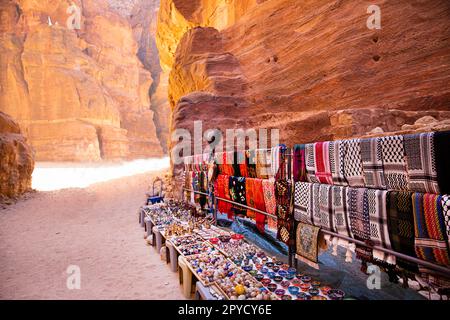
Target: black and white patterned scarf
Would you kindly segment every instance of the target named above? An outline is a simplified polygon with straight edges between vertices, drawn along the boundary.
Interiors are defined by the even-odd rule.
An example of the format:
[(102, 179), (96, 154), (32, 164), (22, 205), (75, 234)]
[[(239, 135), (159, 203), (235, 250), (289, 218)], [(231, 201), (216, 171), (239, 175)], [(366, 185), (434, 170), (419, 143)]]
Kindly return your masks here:
[(340, 186), (332, 186), (332, 203), (334, 222), (334, 231), (339, 234), (345, 236), (349, 237), (351, 236), (349, 220), (348, 220), (347, 197), (347, 188)]
[(305, 149), (306, 167), (307, 178), (309, 182), (314, 183), (318, 183), (320, 182), (318, 178), (315, 176), (316, 169), (315, 148), (314, 143), (310, 143), (305, 145)]
[(450, 247), (450, 196), (448, 195), (443, 195), (441, 198), (441, 202), (442, 206), (444, 219), (447, 237), (447, 240), (449, 244), (449, 249)]
[(329, 145), (329, 150), (330, 164), (333, 182), (334, 185), (346, 186), (349, 184), (345, 178), (344, 164), (346, 152), (347, 152), (348, 144), (346, 140), (339, 140), (337, 141), (331, 141)]
[(383, 166), (386, 184), (387, 189), (392, 190), (408, 190), (408, 180), (405, 157), (403, 136), (398, 135), (396, 136), (392, 136), (382, 137), (381, 139), (383, 162)]
[(439, 194), (439, 188), (437, 178), (437, 176), (434, 143), (434, 133), (419, 133), (421, 134), (404, 135), (404, 146), (407, 163), (408, 183), (409, 189), (412, 191), (427, 193), (432, 193)]
[(364, 187), (364, 179), (362, 165), (361, 152), (361, 148), (360, 139), (353, 139), (347, 141), (347, 151), (344, 158), (344, 174), (349, 186), (356, 187)]
[(296, 182), (294, 188), (294, 217), (296, 221), (302, 222), (308, 224), (312, 224), (313, 220), (312, 219), (312, 184), (307, 182)]
[(332, 206), (332, 186), (324, 184), (319, 184), (319, 197), (318, 201), (319, 203), (320, 219), (320, 223), (319, 227), (328, 230), (333, 231), (334, 229), (333, 207)]
[(363, 167), (363, 173), (365, 186), (369, 188), (386, 189), (383, 166), (381, 139), (379, 138), (373, 138), (369, 139), (361, 139), (361, 155)]

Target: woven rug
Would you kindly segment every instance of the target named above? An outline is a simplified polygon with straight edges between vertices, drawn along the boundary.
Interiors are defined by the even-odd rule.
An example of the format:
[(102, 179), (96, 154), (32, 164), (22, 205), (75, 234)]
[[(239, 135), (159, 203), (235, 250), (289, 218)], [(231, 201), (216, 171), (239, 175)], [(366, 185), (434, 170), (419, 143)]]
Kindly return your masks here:
[(396, 136), (390, 136), (379, 138), (381, 139), (383, 162), (384, 175), (385, 175), (386, 188), (390, 190), (408, 190), (408, 180), (405, 157), (403, 136), (398, 135)]
[(435, 263), (447, 266), (450, 265), (450, 259), (447, 246), (446, 231), (442, 207), (441, 196), (432, 194), (413, 193), (413, 205), (415, 232), (415, 250), (418, 257), (424, 260)]
[(274, 181), (270, 180), (265, 180), (263, 179), (262, 181), (264, 197), (264, 201), (266, 209), (266, 211), (270, 214), (275, 215), (276, 213), (276, 205), (275, 192), (275, 188)]
[(299, 222), (297, 227), (296, 234), (296, 258), (301, 261), (314, 268), (319, 269), (318, 260), (318, 239), (320, 228), (310, 225)]
[(442, 132), (435, 132), (434, 137), (434, 141), (436, 162), (436, 166), (437, 176), (440, 192), (442, 194), (450, 194), (450, 167), (449, 163), (450, 141), (450, 131), (446, 131)]
[(344, 172), (346, 180), (349, 186), (354, 187), (364, 187), (364, 180), (362, 164), (361, 153), (361, 148), (360, 139), (353, 139), (347, 141), (347, 151), (344, 157)]
[(334, 222), (334, 231), (339, 234), (345, 236), (349, 237), (351, 236), (349, 220), (348, 221), (347, 198), (347, 188), (340, 186), (332, 186), (332, 203)]
[(294, 146), (293, 153), (292, 161), (293, 175), (294, 182), (306, 182), (307, 180), (306, 172), (305, 145), (302, 144), (298, 144)]
[(361, 155), (363, 171), (364, 181), (365, 187), (379, 189), (386, 189), (383, 166), (382, 154), (381, 139), (379, 138), (373, 138), (369, 139), (361, 139)]
[(434, 147), (434, 133), (420, 133), (422, 134), (404, 135), (404, 145), (407, 163), (408, 181), (409, 190), (424, 193), (432, 193), (439, 194), (439, 188), (437, 178), (436, 163)]
[(348, 183), (345, 177), (345, 171), (344, 166), (345, 156), (347, 152), (348, 147), (348, 143), (346, 140), (338, 141), (334, 141), (330, 142), (329, 146), (330, 168), (334, 185), (347, 186)]
[(275, 185), (276, 214), (278, 222), (278, 226), (277, 239), (289, 245), (291, 244), (292, 237), (294, 229), (294, 221), (292, 213), (290, 209), (291, 205), (292, 189), (291, 181), (287, 180), (276, 180)]

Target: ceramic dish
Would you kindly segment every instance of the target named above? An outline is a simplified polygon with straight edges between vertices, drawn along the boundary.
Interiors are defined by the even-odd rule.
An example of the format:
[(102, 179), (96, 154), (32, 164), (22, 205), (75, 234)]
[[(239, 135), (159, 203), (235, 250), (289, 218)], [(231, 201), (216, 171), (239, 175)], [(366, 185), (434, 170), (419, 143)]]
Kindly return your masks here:
[(284, 288), (288, 288), (290, 286), (290, 282), (288, 281), (282, 281), (280, 285)]
[(275, 282), (280, 283), (283, 279), (283, 277), (279, 276), (274, 276), (273, 279)]
[(307, 276), (303, 276), (302, 278), (301, 276), (301, 281), (305, 283), (310, 283), (311, 281), (311, 277)]
[(300, 290), (299, 287), (293, 286), (292, 286), (288, 287), (288, 289), (289, 293), (293, 295), (297, 295), (298, 294)]
[(342, 290), (336, 289), (332, 289), (328, 291), (327, 294), (331, 300), (343, 300), (345, 296), (345, 294)]
[(281, 300), (292, 300), (292, 297), (289, 295), (283, 295), (281, 298)]
[(278, 296), (283, 296), (285, 294), (285, 290), (283, 289), (277, 289), (273, 292)]
[(277, 290), (277, 285), (272, 283), (271, 283), (267, 285), (267, 287), (271, 292), (275, 292), (273, 291)]
[(297, 300), (311, 300), (311, 296), (310, 295), (306, 293), (300, 292), (297, 296)]
[(264, 275), (260, 274), (256, 274), (255, 276), (256, 280), (261, 281), (264, 279)]

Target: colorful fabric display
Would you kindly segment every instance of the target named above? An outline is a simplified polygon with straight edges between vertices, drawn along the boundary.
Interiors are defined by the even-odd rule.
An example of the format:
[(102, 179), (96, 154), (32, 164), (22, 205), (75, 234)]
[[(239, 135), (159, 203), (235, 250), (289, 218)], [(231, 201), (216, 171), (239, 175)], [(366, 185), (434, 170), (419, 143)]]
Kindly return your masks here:
[(446, 230), (442, 207), (442, 196), (433, 194), (414, 193), (412, 198), (413, 205), (415, 232), (415, 249), (417, 256), (421, 259), (431, 262), (447, 266), (450, 265), (450, 259), (446, 241)]
[(408, 190), (408, 177), (407, 173), (405, 157), (403, 136), (398, 135), (396, 136), (389, 136), (380, 138), (381, 140), (383, 161), (383, 165), (386, 187), (389, 190)]
[(249, 150), (251, 151), (246, 151), (246, 161), (247, 165), (248, 177), (253, 178), (257, 178), (257, 170), (256, 166), (257, 160), (257, 155), (255, 150)]
[(404, 145), (407, 164), (408, 181), (409, 189), (413, 191), (425, 193), (432, 193), (439, 194), (439, 188), (437, 178), (434, 142), (434, 133), (419, 133), (421, 134), (404, 135)]
[(276, 213), (278, 226), (277, 239), (278, 239), (287, 244), (290, 245), (293, 233), (294, 227), (294, 220), (290, 210), (291, 202), (291, 196), (292, 186), (290, 180), (275, 180), (275, 197), (277, 206), (276, 209)]
[(313, 210), (312, 205), (313, 204), (312, 197), (312, 184), (307, 182), (296, 182), (294, 186), (294, 217), (296, 221), (302, 222), (308, 224), (313, 224), (312, 215)]
[[(230, 176), (229, 181), (230, 186), (229, 187), (230, 196), (232, 201), (243, 205), (247, 205), (246, 200), (246, 184), (245, 180), (247, 180), (243, 177), (240, 177)], [(247, 210), (241, 207), (236, 205), (232, 205), (232, 209), (236, 215), (246, 215)]]
[(350, 228), (350, 224), (348, 219), (347, 208), (347, 188), (340, 186), (332, 186), (332, 203), (334, 223), (334, 231), (339, 234), (344, 236), (351, 237)]
[(332, 231), (334, 230), (334, 222), (332, 202), (332, 189), (330, 185), (321, 184), (319, 187), (319, 198), (320, 222), (320, 227), (327, 230)]
[(348, 143), (345, 139), (341, 141), (334, 141), (330, 142), (329, 146), (330, 168), (334, 185), (347, 186), (348, 183), (345, 177), (345, 168), (344, 170), (345, 157), (348, 147)]
[[(215, 187), (215, 193), (216, 197), (218, 197), (226, 199), (231, 201), (231, 199), (229, 191), (229, 176), (221, 174), (219, 174), (216, 180)], [(229, 203), (224, 201), (218, 200), (217, 204), (218, 208), (217, 208), (219, 212), (226, 214), (227, 214), (228, 218), (231, 219), (233, 218), (233, 214), (231, 209), (232, 205)]]
[(276, 207), (275, 188), (274, 181), (268, 180), (262, 180), (263, 189), (264, 197), (264, 201), (266, 210), (265, 211), (270, 214), (272, 215), (276, 215)]
[(305, 145), (306, 168), (307, 178), (308, 182), (313, 183), (320, 183), (319, 179), (315, 176), (316, 171), (315, 150), (314, 144), (310, 143)]
[(436, 166), (437, 178), (440, 191), (441, 194), (450, 194), (450, 167), (449, 162), (450, 140), (450, 131), (443, 132), (434, 132), (434, 146), (436, 161)]
[(379, 138), (372, 138), (370, 139), (361, 139), (361, 155), (363, 171), (364, 181), (365, 187), (379, 189), (386, 189), (383, 166), (381, 139)]
[(315, 174), (317, 178), (321, 183), (326, 184), (333, 184), (333, 182), (330, 164), (329, 145), (331, 144), (328, 142), (319, 142), (315, 144), (315, 162), (316, 166), (315, 170)]
[(296, 258), (301, 261), (312, 267), (317, 269), (319, 268), (318, 261), (318, 240), (320, 228), (307, 224), (299, 222), (297, 227), (296, 234)]
[(364, 187), (364, 178), (362, 165), (361, 150), (361, 146), (360, 139), (354, 139), (350, 140), (347, 140), (347, 150), (344, 157), (344, 172), (345, 178), (349, 186), (354, 187)]
[(294, 145), (293, 152), (292, 160), (293, 164), (292, 166), (293, 170), (293, 178), (294, 182), (305, 182), (307, 181), (306, 170), (305, 145), (301, 144)]
[[(403, 191), (401, 192), (393, 191), (388, 193), (387, 197), (388, 223), (388, 228), (391, 245), (394, 251), (402, 253), (409, 256), (416, 257), (414, 245), (414, 217), (412, 207), (412, 193)], [(397, 257), (396, 262), (399, 267), (415, 272), (418, 270), (416, 264)]]
[(449, 249), (450, 247), (450, 196), (448, 195), (443, 195), (441, 199), (441, 203), (443, 211), (444, 220), (446, 229), (447, 236), (447, 240), (449, 244)]
[[(264, 196), (263, 185), (263, 181), (260, 179), (246, 178), (246, 187), (247, 205), (254, 208), (262, 211), (266, 211)], [(248, 209), (247, 214), (248, 217), (252, 216), (255, 219), (257, 228), (261, 232), (259, 233), (264, 233), (265, 231), (266, 215), (253, 211), (249, 210)]]
[(186, 198), (189, 202), (191, 198), (191, 191), (189, 190), (192, 190), (192, 171), (186, 171), (184, 172), (185, 176), (185, 180), (184, 186), (186, 193)]
[(272, 155), (270, 150), (258, 149), (260, 150), (256, 150), (256, 154), (257, 160), (256, 165), (257, 177), (261, 179), (267, 179), (275, 177), (272, 175), (271, 162)]

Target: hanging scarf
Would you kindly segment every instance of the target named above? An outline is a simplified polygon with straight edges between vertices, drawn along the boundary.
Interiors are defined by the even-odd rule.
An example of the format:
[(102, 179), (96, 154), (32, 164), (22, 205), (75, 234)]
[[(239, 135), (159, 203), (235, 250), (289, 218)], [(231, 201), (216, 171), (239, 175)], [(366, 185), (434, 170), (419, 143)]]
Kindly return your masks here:
[(233, 166), (234, 160), (234, 152), (222, 152), (216, 154), (217, 163), (219, 164), (220, 173), (225, 175), (232, 176), (235, 174)]
[(347, 188), (339, 186), (332, 186), (332, 203), (334, 222), (335, 232), (341, 235), (349, 237), (351, 236), (350, 231), (350, 225), (348, 220), (347, 199)]
[(240, 176), (243, 177), (248, 177), (248, 170), (246, 156), (246, 152), (244, 151), (238, 151), (237, 154), (237, 163), (239, 167)]
[(329, 148), (330, 142), (319, 142), (314, 144), (315, 164), (315, 175), (320, 182), (326, 184), (333, 184), (333, 181), (331, 172), (329, 152)]
[(296, 221), (302, 222), (308, 224), (313, 224), (313, 217), (312, 210), (313, 206), (312, 197), (312, 184), (307, 182), (296, 182), (294, 186), (294, 217)]
[(425, 193), (432, 193), (439, 194), (439, 189), (437, 179), (434, 140), (434, 133), (420, 133), (422, 134), (404, 135), (404, 145), (406, 158), (407, 162), (408, 182), (409, 189), (413, 191)]
[(275, 197), (277, 206), (276, 211), (278, 226), (277, 238), (286, 244), (290, 245), (293, 233), (294, 225), (294, 220), (292, 215), (290, 211), (292, 186), (290, 180), (276, 180), (275, 183)]
[(312, 184), (312, 203), (311, 201), (312, 209), (312, 224), (318, 227), (322, 226), (321, 225), (321, 220), (320, 199), (320, 187), (321, 185), (317, 183), (313, 183), (315, 184)]
[(306, 167), (307, 178), (308, 182), (313, 183), (320, 183), (319, 179), (315, 176), (316, 170), (315, 147), (314, 144), (310, 143), (312, 144), (306, 144), (305, 147)]
[[(203, 171), (202, 171), (198, 173), (199, 185), (199, 191), (203, 193), (207, 193), (207, 177), (205, 172)], [(204, 209), (207, 204), (208, 198), (206, 195), (199, 195), (199, 203), (202, 209)]]
[(330, 231), (334, 230), (334, 222), (332, 202), (332, 189), (330, 185), (321, 184), (319, 187), (319, 197), (318, 202), (319, 200), (320, 220), (320, 227)]
[(449, 161), (450, 139), (450, 131), (446, 131), (444, 132), (435, 132), (434, 137), (434, 146), (436, 161), (436, 168), (438, 183), (441, 194), (450, 194), (450, 168)]
[[(231, 198), (229, 192), (229, 176), (221, 174), (216, 178), (215, 193), (216, 197), (225, 198), (223, 199), (231, 200)], [(230, 203), (219, 200), (218, 201), (217, 203), (218, 207), (218, 211), (227, 215), (230, 220), (233, 218), (233, 214), (231, 209), (232, 205)]]
[(271, 171), (273, 176), (277, 180), (285, 180), (287, 177), (287, 160), (286, 156), (287, 148), (285, 145), (280, 145), (271, 149)]
[(304, 224), (300, 222), (297, 227), (296, 234), (296, 258), (301, 261), (314, 268), (319, 269), (318, 260), (318, 241), (320, 228), (308, 224)]
[(345, 156), (347, 152), (348, 147), (348, 143), (345, 139), (341, 141), (331, 141), (329, 147), (330, 165), (333, 182), (333, 184), (342, 186), (346, 186), (349, 184), (345, 178), (345, 169), (344, 171)]
[(306, 172), (305, 151), (305, 145), (302, 144), (298, 144), (294, 146), (293, 153), (292, 161), (293, 163), (292, 167), (293, 169), (293, 176), (294, 182), (306, 182), (307, 180)]
[(424, 260), (435, 263), (447, 266), (450, 265), (450, 260), (446, 240), (446, 231), (442, 208), (441, 196), (432, 194), (413, 193), (413, 200), (414, 221), (415, 229), (415, 250), (418, 257)]
[(408, 179), (405, 158), (404, 146), (403, 141), (403, 136), (398, 135), (396, 136), (389, 136), (380, 138), (382, 147), (383, 165), (385, 180), (387, 189), (392, 190), (408, 190)]
[(266, 150), (260, 149), (256, 151), (257, 160), (256, 165), (257, 177), (261, 179), (266, 179), (273, 178), (271, 167), (271, 150)]
[[(262, 211), (266, 211), (264, 196), (263, 186), (263, 182), (261, 179), (257, 179), (247, 178), (246, 181), (246, 185), (247, 203), (249, 206)], [(247, 212), (247, 216), (255, 219), (257, 227), (260, 233), (264, 233), (265, 224), (266, 220), (266, 215), (253, 211), (249, 210)]]
[(369, 188), (382, 189), (386, 189), (383, 166), (382, 155), (381, 138), (372, 138), (368, 139), (361, 139), (361, 155), (363, 171), (364, 180), (365, 186)]
[(184, 172), (185, 178), (184, 187), (186, 191), (186, 197), (187, 201), (190, 201), (191, 197), (191, 191), (189, 190), (192, 190), (192, 172), (190, 171), (186, 171)]
[[(245, 190), (246, 192), (245, 181), (246, 179), (242, 177), (238, 177), (230, 176), (229, 181), (230, 186), (229, 188), (230, 196), (232, 200), (233, 201), (243, 205), (247, 205), (246, 200), (246, 195)], [(232, 206), (233, 210), (236, 215), (246, 215), (247, 210), (239, 206)]]
[[(200, 192), (201, 190), (201, 185), (200, 187), (201, 181), (201, 177), (200, 172), (196, 171), (193, 171), (192, 178), (192, 189), (195, 191)], [(192, 193), (194, 194), (194, 201), (195, 203), (200, 204), (200, 195), (196, 193)]]
[(349, 186), (354, 187), (364, 187), (364, 179), (362, 165), (361, 152), (361, 148), (360, 139), (353, 139), (347, 141), (347, 151), (344, 158), (344, 174)]
[(445, 225), (447, 235), (447, 239), (449, 244), (449, 249), (450, 247), (450, 196), (448, 195), (442, 195), (441, 202), (443, 213)]
[[(416, 257), (414, 246), (414, 220), (412, 208), (412, 192), (399, 192), (393, 191), (388, 193), (387, 199), (388, 221), (388, 229), (392, 248), (396, 251), (412, 257)], [(397, 257), (397, 265), (402, 268), (415, 272), (418, 270), (416, 264)]]
[(263, 189), (264, 197), (264, 201), (266, 210), (269, 214), (274, 215), (276, 214), (276, 207), (275, 190), (274, 181), (268, 180), (262, 180)]
[(246, 157), (247, 169), (248, 173), (248, 177), (253, 178), (257, 178), (257, 171), (256, 166), (257, 160), (256, 155), (256, 151), (252, 150), (250, 151), (246, 151), (245, 155)]

